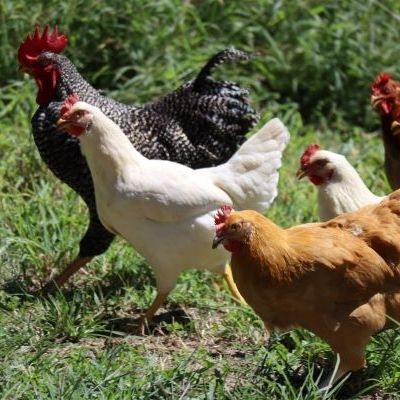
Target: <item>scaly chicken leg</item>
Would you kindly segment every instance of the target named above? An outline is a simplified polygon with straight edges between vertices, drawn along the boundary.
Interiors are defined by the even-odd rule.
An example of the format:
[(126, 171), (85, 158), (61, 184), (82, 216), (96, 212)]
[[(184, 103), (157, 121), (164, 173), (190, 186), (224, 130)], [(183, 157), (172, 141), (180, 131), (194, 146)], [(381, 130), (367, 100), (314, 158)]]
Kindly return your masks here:
[(62, 273), (57, 276), (46, 284), (42, 290), (43, 294), (50, 294), (54, 292), (57, 288), (62, 286), (67, 280), (81, 268), (83, 267), (93, 259), (93, 257), (78, 257), (67, 266), (62, 272)]
[[(365, 351), (368, 341), (368, 337), (359, 339), (359, 338), (350, 337), (346, 339), (349, 341), (345, 344), (341, 343), (341, 349), (339, 353), (337, 353), (337, 364), (331, 374), (324, 380), (320, 386), (321, 391), (329, 390), (337, 381), (350, 372), (358, 370), (366, 366)], [(330, 344), (334, 347), (332, 340)]]
[[(152, 320), (154, 316), (158, 310), (163, 304), (167, 298), (171, 290), (164, 290), (162, 291), (158, 291), (156, 296), (151, 305), (143, 316), (139, 319), (138, 333), (143, 335), (147, 326)], [(227, 262), (223, 275), (233, 296), (236, 301), (242, 304), (247, 304), (239, 292), (233, 279), (231, 268)]]
[(139, 320), (138, 333), (142, 335), (144, 335), (145, 331), (146, 328), (153, 318), (155, 314), (158, 310), (161, 307), (168, 296), (170, 292), (171, 291), (167, 291), (163, 292), (157, 292), (157, 294), (151, 305), (146, 312)]
[(341, 359), (339, 354), (337, 354), (336, 364), (335, 364), (334, 368), (327, 378), (325, 379), (318, 385), (319, 389), (322, 393), (328, 391), (334, 384), (336, 382), (348, 372), (344, 367), (343, 369), (343, 364), (341, 363)]
[(225, 272), (224, 270), (223, 276), (228, 286), (228, 287), (232, 294), (235, 301), (236, 301), (240, 304), (245, 305), (247, 304), (243, 297), (241, 295), (233, 279), (231, 266), (228, 262), (225, 267)]

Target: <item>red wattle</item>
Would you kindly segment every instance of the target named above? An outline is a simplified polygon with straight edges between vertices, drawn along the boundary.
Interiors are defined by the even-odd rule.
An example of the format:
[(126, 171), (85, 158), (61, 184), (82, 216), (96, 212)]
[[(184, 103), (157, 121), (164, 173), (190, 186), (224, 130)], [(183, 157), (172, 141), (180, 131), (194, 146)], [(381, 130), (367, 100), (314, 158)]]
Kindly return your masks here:
[(42, 106), (47, 105), (52, 99), (54, 95), (60, 75), (60, 72), (55, 67), (50, 70), (36, 70), (32, 71), (33, 75), (38, 87), (38, 92), (36, 100), (39, 105)]
[(71, 136), (78, 137), (82, 135), (85, 131), (85, 128), (79, 126), (73, 125), (71, 125), (67, 127), (67, 131)]
[(321, 177), (316, 175), (309, 175), (309, 178), (310, 180), (313, 184), (318, 186), (324, 183), (325, 182), (324, 178)]
[(224, 240), (223, 245), (226, 250), (232, 253), (238, 252), (239, 251), (241, 247), (241, 243), (237, 241), (231, 240)]

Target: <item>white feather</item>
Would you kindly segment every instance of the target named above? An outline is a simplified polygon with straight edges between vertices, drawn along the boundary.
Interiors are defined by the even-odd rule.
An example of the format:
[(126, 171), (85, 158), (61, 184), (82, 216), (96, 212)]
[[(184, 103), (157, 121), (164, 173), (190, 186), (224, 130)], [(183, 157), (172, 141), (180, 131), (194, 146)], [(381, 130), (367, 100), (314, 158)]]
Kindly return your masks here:
[(319, 150), (314, 154), (319, 157), (328, 159), (330, 163), (334, 166), (334, 173), (331, 179), (318, 186), (318, 201), (320, 220), (325, 221), (335, 217), (343, 213), (352, 212), (370, 204), (378, 203), (385, 198), (373, 194), (364, 183), (357, 172), (344, 156), (336, 153), (324, 150)]
[(217, 167), (195, 170), (173, 162), (146, 159), (136, 151), (121, 130), (97, 108), (78, 102), (73, 108), (82, 107), (93, 113), (92, 127), (81, 139), (81, 144), (93, 177), (98, 214), (103, 224), (110, 230), (121, 235), (145, 257), (154, 270), (159, 291), (168, 291), (172, 289), (180, 272), (190, 268), (208, 269), (212, 271), (222, 272), (230, 255), (222, 248), (212, 250), (211, 246), (215, 231), (213, 218), (218, 208), (224, 204), (229, 204), (239, 209), (252, 208), (262, 211), (271, 204), (277, 194), (278, 170), (281, 164), (281, 156), (289, 137), (287, 130), (280, 120), (274, 119), (244, 143), (228, 162)]

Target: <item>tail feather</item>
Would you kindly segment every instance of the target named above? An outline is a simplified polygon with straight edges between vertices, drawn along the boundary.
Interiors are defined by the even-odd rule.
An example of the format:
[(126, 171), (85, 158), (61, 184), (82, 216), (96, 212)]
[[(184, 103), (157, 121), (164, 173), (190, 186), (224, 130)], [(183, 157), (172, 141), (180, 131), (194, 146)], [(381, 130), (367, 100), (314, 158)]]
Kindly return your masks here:
[(230, 159), (224, 164), (210, 170), (214, 175), (214, 183), (227, 193), (233, 199), (235, 207), (239, 209), (253, 209), (262, 212), (270, 205), (277, 195), (277, 187), (279, 175), (278, 171), (281, 165), (281, 161), (282, 153), (288, 143), (289, 135), (287, 128), (278, 118), (274, 118), (263, 126), (258, 132), (248, 139)]
[(214, 69), (226, 61), (248, 60), (254, 57), (254, 54), (233, 48), (235, 47), (230, 47), (218, 53), (212, 57), (202, 69), (197, 76), (193, 83), (193, 91), (199, 91), (204, 85), (206, 80), (211, 74)]
[(246, 133), (255, 125), (259, 118), (258, 113), (251, 107), (248, 96), (249, 92), (232, 82), (215, 80), (210, 77), (212, 70), (218, 65), (227, 60), (249, 59), (251, 54), (230, 47), (212, 57), (202, 69), (195, 79), (186, 83), (176, 90), (154, 102), (148, 104), (135, 112), (143, 121), (147, 121), (143, 130), (147, 135), (160, 137), (160, 132), (167, 132), (171, 139), (166, 142), (163, 137), (163, 145), (170, 160), (186, 163), (194, 168), (208, 167), (226, 162), (244, 141)]

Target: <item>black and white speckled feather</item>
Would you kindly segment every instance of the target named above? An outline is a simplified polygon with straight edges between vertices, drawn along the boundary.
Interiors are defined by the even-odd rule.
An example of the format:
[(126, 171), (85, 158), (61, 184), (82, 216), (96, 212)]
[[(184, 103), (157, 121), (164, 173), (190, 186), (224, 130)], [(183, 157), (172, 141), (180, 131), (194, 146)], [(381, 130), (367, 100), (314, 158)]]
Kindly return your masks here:
[(32, 119), (33, 136), (41, 156), (52, 172), (81, 196), (89, 207), (90, 221), (88, 229), (80, 244), (80, 257), (99, 255), (106, 250), (112, 241), (114, 236), (101, 225), (96, 211), (93, 185), (89, 169), (81, 153), (78, 140), (65, 133), (56, 130), (55, 125), (61, 106), (68, 95), (76, 93), (81, 100), (98, 107), (110, 118), (118, 124), (136, 148), (145, 156), (152, 159), (163, 159), (175, 161), (196, 168), (218, 165), (228, 160), (244, 140), (244, 136), (258, 120), (258, 116), (248, 103), (248, 92), (230, 81), (217, 82), (210, 77), (213, 68), (227, 60), (233, 61), (250, 58), (249, 54), (233, 48), (229, 48), (212, 57), (194, 80), (186, 83), (176, 90), (154, 102), (139, 107), (123, 104), (102, 95), (85, 81), (68, 58), (62, 55), (48, 52), (41, 55), (58, 66), (61, 72), (55, 95), (48, 105), (39, 107)]

